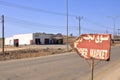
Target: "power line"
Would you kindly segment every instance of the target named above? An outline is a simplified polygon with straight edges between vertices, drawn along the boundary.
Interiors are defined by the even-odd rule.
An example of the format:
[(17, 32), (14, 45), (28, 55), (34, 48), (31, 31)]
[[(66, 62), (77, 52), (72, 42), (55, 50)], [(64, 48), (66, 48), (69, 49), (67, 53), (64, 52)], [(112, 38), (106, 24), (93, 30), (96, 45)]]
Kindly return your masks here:
[(106, 28), (110, 30), (113, 29), (113, 28), (106, 26), (102, 24), (96, 22), (85, 17), (83, 20), (85, 20), (89, 22), (90, 22), (90, 23), (103, 28), (106, 29)]
[[(16, 18), (8, 16), (4, 16), (6, 17), (6, 23), (10, 22), (17, 23), (23, 25), (23, 24), (26, 25), (33, 25), (35, 29), (35, 27), (45, 26), (43, 27), (45, 28), (46, 27), (50, 28), (54, 29), (52, 28), (57, 28), (58, 29), (59, 28), (66, 29), (66, 26), (64, 25), (53, 25), (40, 23), (26, 20)], [(69, 29), (73, 29), (73, 27), (78, 27), (76, 26), (69, 26)]]
[[(25, 26), (25, 25), (30, 25), (30, 26), (33, 26), (33, 27), (35, 29), (35, 28), (44, 28), (44, 29), (49, 29), (49, 30), (52, 29), (52, 30), (60, 30), (61, 29), (61, 30), (64, 30), (65, 32), (66, 26), (65, 25), (50, 25), (50, 24), (43, 24), (44, 23), (32, 22), (32, 21), (27, 21), (28, 20), (18, 19), (19, 18), (9, 17), (9, 16), (5, 16), (6, 17), (6, 22), (5, 23), (12, 23), (12, 24), (18, 24), (19, 26), (18, 27), (20, 26), (20, 27), (22, 27), (22, 28), (30, 28), (29, 26), (24, 27), (19, 25), (24, 25)], [(75, 26), (69, 26), (69, 29), (71, 29), (72, 31), (73, 27), (75, 27)], [(32, 28), (32, 27), (31, 28)]]
[[(45, 13), (50, 14), (62, 16), (66, 16), (66, 14), (64, 13), (60, 13), (46, 10), (35, 8), (26, 6), (20, 5), (13, 3), (2, 1), (0, 1), (0, 5), (7, 6), (8, 7), (12, 7), (22, 9), (32, 11)], [(74, 17), (78, 16), (76, 15), (68, 14), (70, 15), (69, 16)]]
[[(35, 8), (26, 6), (20, 5), (13, 3), (2, 1), (0, 1), (0, 5), (1, 5), (9, 7), (17, 8), (27, 10), (36, 12), (40, 12), (50, 14), (62, 16), (66, 16), (66, 14), (64, 13), (60, 13), (46, 10), (40, 9)], [(83, 20), (86, 20), (91, 23), (95, 25), (99, 26), (103, 28), (114, 29), (109, 27), (108, 27), (102, 24), (96, 22), (85, 17)], [(68, 14), (68, 16), (72, 17), (76, 17), (78, 15)]]
[[(9, 16), (5, 16), (6, 17), (6, 20), (8, 20), (8, 22), (17, 22), (17, 23), (21, 23), (21, 24), (28, 24), (28, 25), (33, 25), (33, 26), (45, 26), (45, 27), (50, 27), (51, 28), (52, 27), (52, 28), (65, 28), (66, 26), (63, 26), (63, 25), (50, 25), (50, 24), (43, 24), (43, 23), (33, 22), (33, 21), (23, 20), (23, 19), (18, 19), (19, 18), (9, 17)], [(7, 21), (6, 22), (7, 22)]]
[[(6, 22), (5, 23), (8, 23), (9, 22), (9, 23), (11, 22), (19, 25), (31, 25), (31, 26), (34, 26), (34, 30), (35, 28), (41, 28), (41, 27), (45, 29), (52, 29), (53, 30), (54, 29), (54, 30), (60, 30), (60, 27), (62, 30), (65, 30), (66, 29), (66, 26), (65, 25), (50, 25), (50, 24), (43, 24), (43, 23), (31, 22), (31, 21), (23, 20), (23, 19), (18, 19), (19, 18), (9, 17), (9, 16), (5, 16), (6, 17)], [(90, 32), (99, 32), (97, 30), (89, 29), (89, 28), (85, 28), (85, 27), (83, 27), (81, 28), (82, 30), (90, 31)], [(76, 29), (78, 26), (73, 26), (71, 25), (71, 26), (69, 25), (69, 29), (68, 30), (72, 30), (73, 31), (74, 29), (78, 30), (78, 29)], [(27, 28), (27, 26), (22, 28)], [(22, 27), (22, 26), (19, 26)], [(29, 26), (28, 27), (29, 28)], [(76, 28), (75, 28), (76, 27)], [(99, 31), (100, 31), (100, 30)]]
[[(18, 8), (32, 11), (41, 12), (51, 14), (57, 15), (66, 16), (66, 14), (64, 13), (59, 13), (45, 10), (41, 9), (37, 9), (32, 7), (24, 6), (20, 5), (7, 2), (3, 1), (0, 1), (0, 5), (2, 5), (10, 7)], [(95, 22), (86, 18), (85, 18), (87, 21), (95, 25), (99, 26), (103, 28), (107, 28), (110, 29), (110, 27), (105, 26), (101, 24)], [(75, 15), (69, 15), (67, 16), (76, 17), (76, 15)], [(29, 23), (28, 21), (27, 23)], [(43, 25), (42, 23), (41, 25)], [(49, 24), (48, 26), (50, 26)], [(30, 23), (31, 25), (31, 22)], [(33, 23), (33, 22), (32, 21), (32, 23)], [(112, 29), (112, 28), (111, 27), (111, 29)]]

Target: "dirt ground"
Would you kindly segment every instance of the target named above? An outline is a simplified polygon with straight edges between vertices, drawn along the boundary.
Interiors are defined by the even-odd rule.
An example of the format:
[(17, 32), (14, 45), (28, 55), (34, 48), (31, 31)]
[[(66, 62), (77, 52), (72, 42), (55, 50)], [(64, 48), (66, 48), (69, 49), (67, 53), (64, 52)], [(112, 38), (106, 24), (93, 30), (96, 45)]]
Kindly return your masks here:
[[(0, 48), (0, 60), (6, 60), (15, 59), (19, 59), (33, 57), (45, 56), (49, 55), (58, 54), (64, 53), (68, 50), (66, 50), (66, 45), (27, 45), (25, 46), (14, 47), (12, 46), (5, 46), (5, 52), (3, 55), (2, 51), (2, 48)], [(73, 51), (71, 50), (73, 49), (69, 48), (69, 52)]]
[[(18, 59), (27, 58), (32, 57), (47, 56), (48, 55), (59, 54), (67, 52), (67, 47), (66, 45), (25, 45), (23, 46), (16, 47), (12, 46), (5, 46), (4, 51), (5, 51), (3, 55), (2, 50), (2, 48), (0, 48), (0, 61), (3, 60)], [(69, 45), (68, 49), (69, 47), (69, 51), (68, 52), (75, 51), (73, 50), (72, 49)], [(116, 46), (116, 44), (115, 44), (111, 46)]]

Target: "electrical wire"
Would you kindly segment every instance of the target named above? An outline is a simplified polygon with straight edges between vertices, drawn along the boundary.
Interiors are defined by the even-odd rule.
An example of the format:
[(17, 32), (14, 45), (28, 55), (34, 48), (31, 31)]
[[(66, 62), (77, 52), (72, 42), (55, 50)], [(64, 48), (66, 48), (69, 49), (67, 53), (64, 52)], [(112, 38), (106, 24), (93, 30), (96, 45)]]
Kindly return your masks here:
[(109, 30), (113, 29), (113, 28), (106, 26), (102, 24), (96, 22), (85, 17), (84, 16), (84, 20), (89, 22), (95, 25), (106, 29), (111, 29)]
[[(27, 28), (28, 27), (29, 28), (29, 26), (35, 26), (30, 28), (38, 29), (39, 28), (49, 29), (50, 30), (50, 29), (53, 30), (54, 29), (54, 30), (64, 30), (65, 31), (66, 30), (66, 26), (63, 26), (63, 25), (62, 26), (59, 25), (59, 26), (58, 25), (41, 24), (41, 23), (37, 23), (37, 22), (31, 22), (32, 21), (22, 20), (23, 19), (13, 18), (13, 17), (5, 16), (6, 17), (6, 21), (7, 23), (9, 22), (9, 23), (14, 23), (14, 24), (23, 25), (25, 26), (26, 25), (26, 27), (23, 27), (23, 28)], [(100, 32), (96, 30), (90, 29), (84, 27), (80, 28), (84, 31), (85, 30), (85, 31), (90, 31), (91, 33)], [(69, 26), (69, 31), (73, 31), (73, 30), (77, 32), (78, 29), (77, 28), (78, 26)], [(28, 24), (29, 26), (27, 26)], [(22, 26), (21, 26), (22, 27)]]
[[(40, 9), (35, 8), (26, 6), (20, 5), (13, 3), (2, 1), (0, 1), (0, 5), (7, 6), (7, 7), (11, 7), (18, 8), (31, 11), (40, 12), (50, 14), (62, 16), (66, 16), (66, 13), (60, 13), (46, 10)], [(70, 14), (67, 16), (76, 17), (78, 15), (74, 15)]]
[[(66, 16), (66, 14), (64, 13), (59, 13), (45, 10), (41, 9), (37, 9), (32, 7), (25, 6), (12, 3), (3, 1), (0, 1), (0, 5), (11, 7), (23, 9), (33, 11), (46, 13), (51, 14), (57, 15)], [(20, 20), (16, 19), (18, 20), (17, 21), (24, 23), (25, 25), (26, 23), (30, 25), (41, 26), (47, 26), (51, 28), (52, 27), (56, 28), (60, 27), (67, 27), (65, 26), (55, 26), (46, 24), (42, 24), (38, 23), (40, 24), (37, 23), (23, 20), (18, 19)], [(101, 24), (95, 22), (91, 20), (86, 18), (85, 16), (83, 20), (86, 20), (91, 23), (100, 27), (110, 29), (110, 27), (105, 26)], [(96, 32), (94, 30), (90, 30), (90, 29), (83, 28), (83, 30), (87, 30), (89, 31)], [(76, 17), (76, 15), (75, 15), (69, 15), (67, 16)], [(16, 20), (15, 18), (12, 20)], [(67, 28), (65, 28), (65, 29), (66, 29)], [(111, 29), (112, 29), (112, 28), (111, 27)]]
[[(0, 1), (0, 5), (11, 7), (23, 9), (32, 11), (45, 13), (50, 14), (64, 16), (66, 16), (66, 14), (65, 13), (61, 13), (50, 11), (45, 10), (41, 9), (39, 9), (31, 7), (20, 5), (13, 3), (2, 1)], [(85, 17), (84, 18), (83, 20), (93, 24), (94, 25), (104, 28), (109, 29), (109, 30), (113, 29), (113, 28), (108, 27), (102, 24), (96, 22)], [(75, 17), (78, 15), (70, 15), (70, 14), (67, 16)], [(50, 26), (49, 24), (48, 26)], [(42, 24), (41, 23), (41, 25), (42, 25)]]

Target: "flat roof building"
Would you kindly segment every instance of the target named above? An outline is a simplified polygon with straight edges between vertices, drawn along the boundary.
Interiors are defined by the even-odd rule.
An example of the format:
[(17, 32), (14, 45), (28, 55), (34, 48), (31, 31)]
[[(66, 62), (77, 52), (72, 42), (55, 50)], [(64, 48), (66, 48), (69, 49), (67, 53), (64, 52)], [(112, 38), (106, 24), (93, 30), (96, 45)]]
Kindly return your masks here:
[(13, 37), (5, 38), (5, 45), (15, 45), (13, 46), (22, 45), (33, 45), (31, 44), (35, 45), (48, 44), (63, 44), (63, 39), (62, 34), (53, 34), (39, 33), (31, 33), (27, 34), (23, 34), (13, 35)]

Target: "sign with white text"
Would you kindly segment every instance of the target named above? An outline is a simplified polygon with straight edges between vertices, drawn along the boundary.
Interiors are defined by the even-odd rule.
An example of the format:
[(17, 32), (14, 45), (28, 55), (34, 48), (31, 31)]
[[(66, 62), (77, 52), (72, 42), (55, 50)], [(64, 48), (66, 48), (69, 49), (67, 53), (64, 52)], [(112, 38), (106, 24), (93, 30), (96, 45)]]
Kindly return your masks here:
[(110, 48), (111, 44), (110, 46), (111, 40), (111, 35), (109, 34), (82, 34), (74, 43), (74, 47), (77, 51), (79, 55), (87, 59), (92, 59), (90, 58), (101, 60), (109, 60), (110, 58)]

